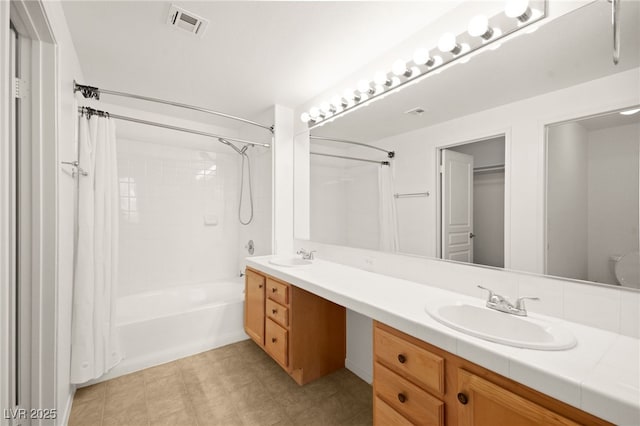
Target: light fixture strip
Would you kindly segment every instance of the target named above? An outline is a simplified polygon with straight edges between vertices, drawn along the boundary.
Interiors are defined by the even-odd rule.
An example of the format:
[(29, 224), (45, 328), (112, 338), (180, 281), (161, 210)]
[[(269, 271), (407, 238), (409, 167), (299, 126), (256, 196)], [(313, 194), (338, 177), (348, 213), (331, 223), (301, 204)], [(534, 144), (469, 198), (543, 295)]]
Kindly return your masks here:
[[(477, 51), (493, 44), (547, 17), (547, 0), (534, 0), (527, 3), (527, 19), (523, 22), (521, 17), (509, 17), (503, 12), (488, 19), (488, 30), (481, 35), (472, 36), (466, 31), (457, 35), (455, 39), (455, 48), (450, 52), (443, 53), (437, 47), (429, 50), (429, 61), (423, 65), (417, 65), (414, 61), (409, 61), (406, 66), (406, 72), (399, 76), (395, 72), (382, 73), (386, 76), (385, 84), (376, 83), (375, 79), (370, 82), (361, 80), (359, 84), (364, 89), (364, 82), (368, 82), (370, 89), (363, 94), (359, 89), (347, 91), (354, 94), (349, 98), (346, 93), (340, 98), (340, 105), (335, 105), (335, 100), (331, 103), (323, 103), (325, 107), (329, 106), (328, 111), (315, 107), (302, 114), (303, 121), (308, 118), (307, 123), (310, 129), (320, 126), (347, 112), (351, 111), (380, 97), (399, 90), (410, 83), (414, 83), (430, 74), (434, 71), (461, 59)], [(514, 0), (521, 3), (527, 0)], [(534, 12), (529, 14), (529, 9)], [(376, 78), (381, 80), (381, 75)], [(416, 70), (420, 71), (416, 76)], [(439, 57), (440, 61), (435, 60)]]

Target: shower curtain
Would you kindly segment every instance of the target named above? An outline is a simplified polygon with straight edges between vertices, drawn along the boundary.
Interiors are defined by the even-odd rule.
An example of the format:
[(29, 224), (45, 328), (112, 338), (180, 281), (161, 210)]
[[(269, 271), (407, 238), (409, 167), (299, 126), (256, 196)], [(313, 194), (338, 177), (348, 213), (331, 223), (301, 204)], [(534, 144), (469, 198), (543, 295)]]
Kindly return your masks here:
[(88, 175), (78, 174), (78, 210), (77, 214), (78, 228), (75, 259), (72, 320), (71, 383), (81, 383), (100, 377), (117, 364), (122, 358), (117, 339), (115, 321), (116, 296), (118, 272), (118, 225), (119, 203), (116, 150), (115, 123), (109, 117), (93, 116), (89, 118), (80, 117), (79, 136), (79, 165)]
[(397, 225), (397, 214), (394, 196), (394, 192), (393, 177), (391, 167), (383, 165), (378, 168), (379, 212), (379, 249), (383, 251), (395, 252), (399, 250)]

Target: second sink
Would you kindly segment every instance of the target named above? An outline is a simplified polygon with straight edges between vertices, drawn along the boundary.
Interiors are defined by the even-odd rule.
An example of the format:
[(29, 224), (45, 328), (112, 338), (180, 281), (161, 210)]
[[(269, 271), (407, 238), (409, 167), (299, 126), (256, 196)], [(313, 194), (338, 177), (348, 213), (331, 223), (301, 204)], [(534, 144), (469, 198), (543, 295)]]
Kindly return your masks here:
[(464, 333), (498, 343), (516, 347), (543, 350), (565, 350), (574, 347), (577, 343), (575, 337), (567, 330), (560, 325), (554, 324), (532, 317), (520, 317), (496, 311), (470, 303), (457, 301), (453, 302), (441, 302), (430, 303), (425, 309), (428, 314), (440, 323)]

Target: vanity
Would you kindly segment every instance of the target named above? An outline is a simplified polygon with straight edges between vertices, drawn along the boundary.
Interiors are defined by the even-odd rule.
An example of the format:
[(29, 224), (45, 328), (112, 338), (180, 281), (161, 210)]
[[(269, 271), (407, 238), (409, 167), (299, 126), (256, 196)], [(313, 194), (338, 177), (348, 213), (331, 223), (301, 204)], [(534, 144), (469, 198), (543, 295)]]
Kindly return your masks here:
[[(563, 367), (572, 362), (587, 363), (594, 373), (601, 370), (600, 359), (622, 340), (638, 346), (637, 340), (623, 336), (606, 336), (611, 333), (557, 319), (559, 323), (577, 337), (578, 345), (568, 350), (548, 351), (514, 348), (473, 337), (444, 326), (425, 312), (429, 300), (451, 297), (469, 298), (440, 288), (381, 275), (323, 260), (315, 260), (312, 264), (299, 267), (282, 267), (270, 263), (274, 256), (248, 258), (245, 327), (249, 335), (288, 372), (297, 383), (303, 384), (344, 366), (345, 346), (344, 309), (354, 310), (373, 319), (373, 367), (374, 423), (378, 425), (399, 424), (459, 425), (536, 424), (560, 425), (583, 424), (626, 424), (640, 413), (640, 391), (628, 388), (631, 395), (603, 395), (598, 404), (608, 406), (608, 419), (589, 413), (597, 410), (586, 404), (577, 404), (569, 397), (573, 388), (580, 387), (580, 378)], [(551, 396), (540, 390), (537, 376), (518, 374), (523, 367), (556, 379), (558, 392)], [(296, 358), (304, 345), (315, 345), (303, 366)], [(610, 368), (611, 382), (625, 370), (624, 361)], [(586, 353), (592, 354), (591, 361), (577, 361)], [(312, 363), (319, 363), (314, 372), (307, 375)], [(298, 300), (306, 307), (295, 306)], [(280, 317), (283, 307), (289, 310)], [(295, 341), (304, 337), (303, 345)]]

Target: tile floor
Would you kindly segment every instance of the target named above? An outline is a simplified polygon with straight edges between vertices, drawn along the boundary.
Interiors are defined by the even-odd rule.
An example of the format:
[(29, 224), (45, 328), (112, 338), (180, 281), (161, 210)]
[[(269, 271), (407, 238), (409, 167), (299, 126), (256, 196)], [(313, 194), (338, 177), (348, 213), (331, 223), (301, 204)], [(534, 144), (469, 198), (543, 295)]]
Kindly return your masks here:
[(372, 387), (345, 369), (300, 387), (261, 349), (251, 341), (247, 340), (80, 389), (76, 393), (68, 426), (157, 425), (222, 425), (226, 426), (245, 425), (372, 425)]

